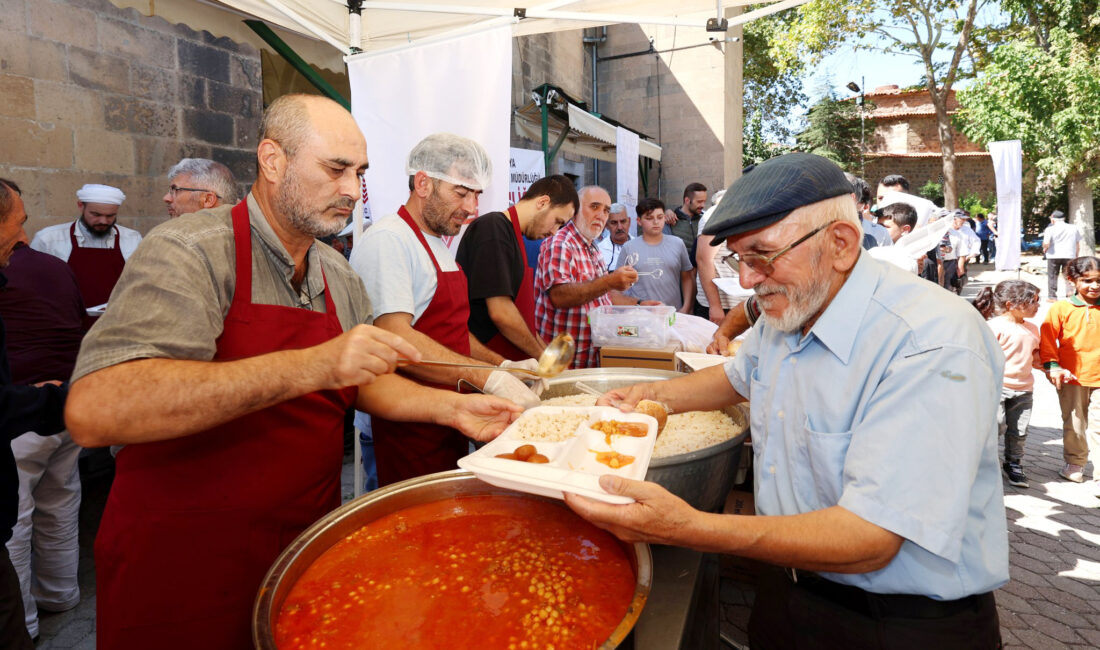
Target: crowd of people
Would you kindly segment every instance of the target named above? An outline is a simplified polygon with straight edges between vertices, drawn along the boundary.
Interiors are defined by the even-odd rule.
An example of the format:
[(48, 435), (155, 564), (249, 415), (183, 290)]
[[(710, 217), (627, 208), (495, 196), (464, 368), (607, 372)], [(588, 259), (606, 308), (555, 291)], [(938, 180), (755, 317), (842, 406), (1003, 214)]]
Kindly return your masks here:
[[(211, 160), (185, 158), (168, 173), (167, 220), (144, 236), (117, 223), (123, 192), (91, 183), (77, 191), (78, 218), (25, 237), (26, 210), (17, 183), (0, 178), (0, 263), (8, 284), (0, 294), (0, 378), (10, 450), (3, 455), (0, 533), (10, 540), (0, 561), (0, 637), (30, 649), (39, 610), (61, 611), (78, 603), (76, 525), (80, 494), (76, 459), (81, 447), (112, 447), (117, 454), (115, 476), (95, 545), (97, 642), (103, 648), (248, 648), (252, 602), (266, 570), (291, 539), (338, 504), (345, 421), (351, 410), (366, 414), (379, 486), (454, 467), (473, 441), (490, 440), (539, 399), (539, 383), (522, 380), (513, 370), (533, 370), (548, 341), (565, 332), (576, 340), (575, 369), (599, 365), (587, 315), (599, 305), (667, 305), (717, 324), (711, 350), (730, 355), (730, 340), (744, 333), (742, 347), (725, 364), (673, 380), (618, 389), (600, 399), (629, 410), (641, 399), (655, 399), (676, 411), (712, 409), (751, 399), (756, 505), (761, 518), (698, 512), (657, 485), (604, 476), (602, 488), (636, 501), (619, 507), (567, 494), (569, 507), (626, 540), (646, 540), (757, 558), (775, 568), (762, 576), (749, 628), (754, 648), (878, 647), (886, 636), (901, 646), (998, 647), (999, 629), (992, 591), (1008, 580), (1008, 546), (1000, 475), (1026, 486), (1022, 460), (1032, 399), (1031, 368), (1042, 368), (1058, 389), (1065, 418), (1065, 479), (1082, 482), (1090, 452), (1099, 453), (1100, 376), (1095, 376), (1100, 259), (1065, 255), (1069, 236), (1052, 217), (1048, 256), (1074, 293), (1051, 307), (1040, 332), (1026, 320), (1037, 312), (1039, 290), (1028, 283), (1003, 283), (977, 299), (981, 314), (959, 299), (971, 257), (994, 255), (995, 217), (944, 211), (912, 193), (901, 175), (886, 176), (876, 188), (811, 154), (786, 154), (752, 167), (721, 193), (691, 182), (675, 209), (644, 197), (631, 214), (604, 189), (554, 174), (538, 181), (508, 210), (479, 215), (479, 197), (493, 177), (490, 156), (476, 141), (446, 133), (429, 134), (407, 154), (408, 201), (371, 224), (354, 248), (339, 250), (367, 163), (366, 140), (347, 110), (320, 96), (287, 95), (265, 110), (257, 152), (257, 175), (243, 200), (230, 170)], [(715, 278), (738, 278), (748, 300), (718, 290)], [(473, 218), (453, 253), (445, 242)], [(1006, 428), (1004, 460), (997, 460), (998, 430)], [(950, 412), (952, 427), (928, 427)]]

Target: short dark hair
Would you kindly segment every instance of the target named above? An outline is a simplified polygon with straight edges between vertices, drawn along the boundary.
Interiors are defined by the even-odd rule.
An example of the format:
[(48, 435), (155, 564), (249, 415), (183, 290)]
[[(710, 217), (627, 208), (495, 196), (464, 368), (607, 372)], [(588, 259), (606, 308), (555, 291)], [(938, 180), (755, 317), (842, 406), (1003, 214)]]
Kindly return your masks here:
[(16, 195), (21, 195), (21, 190), (15, 182), (4, 178), (0, 178), (0, 222), (6, 221), (10, 213), (14, 207)]
[(987, 319), (1005, 312), (1010, 305), (1019, 306), (1039, 301), (1040, 288), (1031, 283), (1019, 280), (1006, 280), (999, 283), (993, 288), (988, 287), (983, 288), (976, 297), (973, 304), (983, 316)]
[(917, 214), (916, 210), (912, 205), (902, 202), (897, 202), (887, 206), (882, 209), (881, 218), (886, 218), (891, 219), (899, 228), (908, 225), (910, 229), (915, 228), (917, 221)]
[(692, 196), (696, 192), (707, 192), (707, 188), (702, 184), (697, 182), (693, 182), (686, 186), (683, 194), (683, 198), (686, 199)]
[(865, 180), (852, 174), (846, 172), (845, 175), (847, 179), (852, 186), (857, 202), (861, 204), (870, 204), (872, 191)]
[(886, 175), (881, 181), (880, 184), (887, 187), (901, 186), (904, 191), (908, 192), (910, 189), (909, 181), (904, 176), (897, 174)]
[(665, 210), (665, 206), (663, 202), (655, 198), (646, 197), (641, 199), (636, 207), (636, 213), (639, 218), (655, 209)]
[(578, 194), (572, 180), (561, 174), (544, 177), (534, 182), (523, 195), (520, 200), (531, 200), (543, 196), (549, 197), (551, 206), (555, 207), (569, 205), (573, 205), (574, 213), (579, 209), (580, 203)]
[(1100, 259), (1093, 256), (1082, 256), (1073, 259), (1066, 264), (1064, 273), (1070, 281), (1075, 281), (1086, 273), (1096, 271), (1100, 271)]

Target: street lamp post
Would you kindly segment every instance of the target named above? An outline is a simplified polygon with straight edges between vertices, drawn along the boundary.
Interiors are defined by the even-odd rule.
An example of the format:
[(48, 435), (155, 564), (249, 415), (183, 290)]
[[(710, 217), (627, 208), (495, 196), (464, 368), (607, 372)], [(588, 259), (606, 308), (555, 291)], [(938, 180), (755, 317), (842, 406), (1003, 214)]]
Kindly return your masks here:
[(865, 77), (861, 75), (861, 82), (858, 86), (855, 82), (849, 82), (846, 87), (854, 92), (859, 93), (860, 97), (859, 106), (861, 130), (860, 150), (861, 158), (861, 177), (865, 177), (865, 162), (864, 158), (865, 154), (865, 94), (864, 90), (865, 84)]

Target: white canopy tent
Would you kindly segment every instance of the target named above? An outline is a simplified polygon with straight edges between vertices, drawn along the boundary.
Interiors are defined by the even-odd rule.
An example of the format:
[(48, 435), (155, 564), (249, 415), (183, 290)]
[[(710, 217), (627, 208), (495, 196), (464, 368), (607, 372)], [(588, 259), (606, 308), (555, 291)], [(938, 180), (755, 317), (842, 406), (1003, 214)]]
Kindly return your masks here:
[[(335, 70), (341, 69), (340, 56), (390, 49), (508, 23), (516, 36), (622, 23), (672, 25), (704, 29), (712, 18), (717, 26), (725, 8), (767, 4), (767, 0), (596, 0), (546, 0), (525, 8), (517, 8), (516, 0), (435, 0), (427, 3), (404, 0), (111, 0), (112, 4), (212, 32), (216, 35), (259, 44), (239, 22), (245, 18), (261, 19), (268, 24), (331, 46), (326, 51), (294, 41), (290, 44), (312, 63)], [(727, 21), (729, 27), (803, 4), (808, 0), (782, 0)]]

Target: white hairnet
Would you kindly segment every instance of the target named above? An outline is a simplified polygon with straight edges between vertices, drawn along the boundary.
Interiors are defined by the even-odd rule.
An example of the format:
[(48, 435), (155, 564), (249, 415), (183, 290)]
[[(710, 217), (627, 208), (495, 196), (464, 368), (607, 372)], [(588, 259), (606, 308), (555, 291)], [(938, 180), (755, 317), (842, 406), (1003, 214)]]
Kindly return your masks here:
[(420, 171), (433, 178), (482, 192), (490, 184), (492, 173), (492, 165), (487, 152), (481, 145), (474, 141), (451, 133), (437, 133), (428, 136), (418, 143), (409, 154), (406, 171), (410, 176)]

